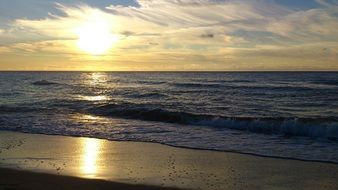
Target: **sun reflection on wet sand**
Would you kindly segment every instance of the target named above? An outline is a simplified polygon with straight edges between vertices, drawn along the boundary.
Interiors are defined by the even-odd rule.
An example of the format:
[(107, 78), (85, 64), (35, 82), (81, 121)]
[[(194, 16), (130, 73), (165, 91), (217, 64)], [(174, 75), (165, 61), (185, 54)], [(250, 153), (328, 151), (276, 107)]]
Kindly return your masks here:
[(98, 172), (99, 165), (100, 151), (102, 147), (102, 141), (96, 139), (92, 139), (86, 138), (87, 139), (83, 139), (82, 144), (83, 142), (83, 148), (82, 167), (81, 165), (83, 175), (87, 177), (95, 177)]

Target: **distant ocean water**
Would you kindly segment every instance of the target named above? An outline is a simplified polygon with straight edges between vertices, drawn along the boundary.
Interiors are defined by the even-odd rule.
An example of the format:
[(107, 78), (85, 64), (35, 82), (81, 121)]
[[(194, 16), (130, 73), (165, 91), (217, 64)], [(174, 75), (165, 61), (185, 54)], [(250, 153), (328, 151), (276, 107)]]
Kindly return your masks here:
[(78, 72), (0, 72), (0, 130), (7, 130), (31, 133), (53, 134), (71, 136), (83, 136), (122, 141), (131, 141), (154, 142), (175, 146), (193, 148), (224, 151), (231, 151), (269, 156), (275, 156), (309, 160), (328, 161), (338, 163), (338, 73), (330, 72), (231, 72), (227, 73), (179, 72), (143, 72), (139, 73), (127, 72), (104, 72), (100, 73)]

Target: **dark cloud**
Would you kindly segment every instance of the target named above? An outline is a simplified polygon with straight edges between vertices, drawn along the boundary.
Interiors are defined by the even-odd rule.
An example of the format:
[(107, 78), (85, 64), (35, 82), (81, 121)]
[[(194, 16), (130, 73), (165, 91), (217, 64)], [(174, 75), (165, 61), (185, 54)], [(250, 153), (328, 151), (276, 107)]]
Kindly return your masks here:
[(130, 31), (124, 31), (120, 32), (120, 34), (128, 37), (129, 36), (161, 36), (161, 34), (157, 33), (137, 33)]
[(209, 34), (203, 34), (199, 36), (202, 38), (213, 38), (216, 36), (214, 34), (208, 33)]
[(149, 42), (149, 45), (156, 46), (160, 44), (156, 42)]
[(130, 36), (135, 35), (135, 33), (131, 31), (124, 31), (120, 33), (125, 36)]

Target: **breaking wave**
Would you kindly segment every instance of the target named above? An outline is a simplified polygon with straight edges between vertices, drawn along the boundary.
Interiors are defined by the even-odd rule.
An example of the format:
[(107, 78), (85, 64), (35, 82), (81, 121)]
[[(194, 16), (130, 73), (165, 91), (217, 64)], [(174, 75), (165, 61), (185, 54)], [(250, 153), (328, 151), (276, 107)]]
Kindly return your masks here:
[(40, 86), (45, 86), (54, 85), (58, 85), (59, 83), (49, 81), (45, 80), (39, 80), (41, 81), (36, 81), (32, 83), (33, 85)]
[(338, 118), (302, 118), (264, 117), (260, 118), (246, 117), (230, 117), (215, 115), (198, 114), (185, 112), (172, 111), (148, 105), (138, 105), (125, 103), (123, 104), (110, 104), (94, 108), (90, 110), (93, 114), (104, 116), (117, 117), (128, 119), (132, 119), (180, 124), (187, 125), (205, 126), (221, 128), (226, 128), (240, 130), (244, 130), (252, 132), (270, 134), (276, 134), (290, 136), (299, 136), (334, 139), (338, 139)]

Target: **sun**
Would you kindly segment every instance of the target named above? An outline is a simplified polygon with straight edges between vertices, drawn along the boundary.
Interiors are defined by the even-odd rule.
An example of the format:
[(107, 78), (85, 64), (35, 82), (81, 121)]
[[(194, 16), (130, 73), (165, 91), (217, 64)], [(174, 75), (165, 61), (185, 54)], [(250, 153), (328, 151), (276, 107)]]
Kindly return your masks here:
[(108, 22), (107, 22), (102, 19), (93, 17), (96, 19), (90, 19), (92, 20), (86, 22), (83, 26), (79, 27), (77, 31), (78, 38), (77, 42), (77, 46), (83, 51), (93, 55), (101, 55), (107, 53), (108, 51), (118, 39), (117, 36), (111, 33), (110, 28)]

